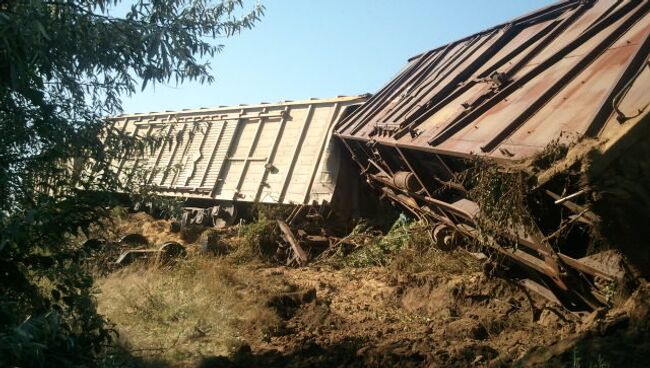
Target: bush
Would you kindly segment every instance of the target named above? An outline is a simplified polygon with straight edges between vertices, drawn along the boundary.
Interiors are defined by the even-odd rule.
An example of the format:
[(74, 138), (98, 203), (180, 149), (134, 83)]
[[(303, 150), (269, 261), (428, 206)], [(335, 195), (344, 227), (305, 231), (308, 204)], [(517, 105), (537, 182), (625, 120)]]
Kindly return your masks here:
[(106, 124), (105, 116), (121, 112), (120, 96), (133, 93), (150, 83), (187, 80), (212, 81), (204, 57), (214, 55), (221, 47), (208, 42), (208, 38), (230, 36), (253, 26), (263, 11), (262, 6), (241, 14), (242, 1), (221, 2), (174, 0), (153, 2), (141, 1), (128, 2), (128, 12), (120, 17), (116, 8), (121, 1), (49, 1), (3, 1), (0, 10), (0, 131), (0, 294), (0, 366), (92, 366), (97, 353), (109, 342), (110, 335), (102, 317), (96, 313), (92, 293), (93, 280), (83, 266), (85, 255), (73, 239), (88, 233), (90, 226), (109, 214), (107, 210), (120, 202), (108, 192), (132, 193), (139, 182), (133, 175), (141, 171), (123, 169), (119, 176), (114, 169), (125, 156), (137, 155), (151, 143), (147, 139), (129, 138), (116, 125)]

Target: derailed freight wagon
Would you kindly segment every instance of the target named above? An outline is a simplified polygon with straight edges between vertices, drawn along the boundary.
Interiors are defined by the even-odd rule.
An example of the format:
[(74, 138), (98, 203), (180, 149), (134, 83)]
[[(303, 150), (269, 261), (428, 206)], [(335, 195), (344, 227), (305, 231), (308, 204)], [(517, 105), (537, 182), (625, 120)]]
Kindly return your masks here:
[[(624, 277), (650, 274), (650, 229), (646, 224), (650, 218), (650, 90), (649, 37), (650, 26), (649, 1), (562, 1), (562, 2), (411, 58), (405, 68), (361, 107), (337, 126), (335, 134), (340, 138), (373, 188), (421, 219), (430, 222), (434, 239), (440, 247), (453, 247), (459, 238), (472, 239), (498, 256), (522, 284), (572, 309), (590, 309), (608, 303)], [(628, 263), (623, 262), (620, 252), (627, 257)]]
[(365, 100), (365, 95), (327, 99), (317, 99), (202, 109), (123, 115), (111, 119), (114, 128), (128, 135), (159, 142), (154, 149), (148, 149), (136, 155), (128, 155), (117, 165), (118, 172), (133, 172), (133, 168), (141, 168), (147, 177), (137, 179), (149, 185), (161, 195), (186, 199), (187, 203), (196, 207), (187, 207), (182, 219), (186, 224), (197, 223), (222, 226), (236, 219), (237, 203), (306, 204), (335, 202), (342, 194), (337, 194), (337, 181), (341, 172), (341, 153), (332, 137), (334, 124)]

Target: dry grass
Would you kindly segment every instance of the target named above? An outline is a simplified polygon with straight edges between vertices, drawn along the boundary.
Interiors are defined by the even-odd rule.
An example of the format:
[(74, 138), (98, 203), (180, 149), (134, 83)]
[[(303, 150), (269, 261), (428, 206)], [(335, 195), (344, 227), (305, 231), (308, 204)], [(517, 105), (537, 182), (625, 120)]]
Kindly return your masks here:
[(421, 250), (410, 248), (402, 249), (395, 254), (390, 266), (393, 269), (409, 273), (431, 272), (438, 273), (446, 273), (452, 275), (470, 274), (481, 270), (481, 262), (466, 251), (462, 249), (450, 251), (444, 251), (431, 247), (426, 250)]
[[(110, 241), (118, 241), (122, 236), (133, 233), (141, 234), (146, 237), (151, 245), (160, 245), (167, 241), (174, 241), (183, 243), (179, 233), (172, 233), (170, 230), (170, 221), (161, 219), (155, 219), (150, 215), (144, 212), (128, 213), (126, 209), (119, 207), (112, 209), (112, 215), (110, 219), (105, 219), (98, 225), (91, 229), (89, 238), (103, 238)], [(84, 240), (80, 238), (80, 242)]]
[[(126, 352), (126, 356), (142, 360), (133, 366), (143, 366), (145, 362), (161, 361), (166, 366), (195, 366), (203, 357), (230, 355), (244, 344), (256, 346), (285, 330), (281, 311), (273, 303), (289, 293), (300, 291), (297, 286), (288, 282), (283, 274), (268, 263), (275, 246), (274, 222), (264, 219), (225, 231), (206, 230), (197, 235), (194, 245), (186, 244), (190, 256), (171, 268), (160, 268), (146, 262), (138, 262), (98, 279), (98, 310), (112, 322), (119, 333), (118, 347)], [(433, 271), (460, 274), (476, 270), (478, 263), (463, 251), (443, 252), (432, 247), (426, 225), (402, 221), (397, 222), (389, 233), (383, 236), (370, 232), (358, 235), (365, 240), (352, 255), (332, 257), (344, 264), (357, 262), (354, 267), (382, 265), (405, 272)], [(108, 239), (116, 239), (128, 233), (139, 233), (145, 235), (153, 245), (178, 238), (179, 234), (169, 233), (169, 221), (155, 220), (144, 213), (116, 215), (110, 224), (104, 228)], [(203, 244), (206, 240), (217, 248), (226, 250), (219, 258), (199, 253), (197, 244)]]
[(233, 349), (244, 343), (253, 343), (266, 340), (281, 328), (281, 321), (276, 312), (268, 306), (268, 302), (273, 296), (290, 291), (295, 291), (295, 287), (287, 283), (279, 276), (265, 274), (261, 283), (260, 271), (253, 266), (233, 266), (222, 259), (187, 259), (172, 269), (164, 269), (137, 264), (114, 273), (97, 283), (101, 292), (98, 296), (99, 311), (116, 324), (120, 337), (120, 343), (137, 356), (153, 355), (175, 365), (191, 364), (204, 356), (229, 354)]

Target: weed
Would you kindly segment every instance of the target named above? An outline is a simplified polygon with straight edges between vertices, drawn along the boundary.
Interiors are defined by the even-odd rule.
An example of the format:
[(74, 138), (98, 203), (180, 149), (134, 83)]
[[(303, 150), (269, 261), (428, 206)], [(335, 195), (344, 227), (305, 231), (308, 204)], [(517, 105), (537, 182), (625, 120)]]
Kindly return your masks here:
[(433, 247), (429, 225), (417, 222), (410, 222), (405, 216), (400, 216), (386, 235), (382, 236), (360, 226), (351, 234), (351, 241), (356, 242), (358, 249), (343, 259), (343, 265), (355, 267), (388, 266), (396, 270), (413, 273), (417, 273), (426, 271), (443, 272), (458, 274), (476, 271), (480, 270), (479, 262), (465, 251), (461, 250), (449, 252), (445, 252)]

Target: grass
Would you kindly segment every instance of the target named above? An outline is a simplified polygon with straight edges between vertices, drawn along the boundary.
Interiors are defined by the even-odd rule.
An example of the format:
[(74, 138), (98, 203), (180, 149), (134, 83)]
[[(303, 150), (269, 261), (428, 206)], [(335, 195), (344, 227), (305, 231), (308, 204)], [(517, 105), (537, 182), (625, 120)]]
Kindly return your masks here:
[(340, 259), (345, 266), (354, 267), (361, 267), (384, 266), (389, 264), (393, 255), (410, 241), (414, 232), (409, 231), (410, 226), (408, 221), (405, 217), (400, 216), (387, 233), (383, 235), (374, 231), (370, 228), (366, 228), (363, 223), (358, 226), (348, 238), (348, 242), (355, 244), (356, 249), (348, 255)]
[(543, 150), (535, 155), (532, 159), (531, 166), (537, 171), (541, 170), (545, 170), (551, 168), (554, 163), (565, 157), (570, 147), (565, 144), (560, 142), (559, 139), (555, 139), (545, 146)]
[(99, 281), (99, 311), (118, 327), (118, 344), (135, 356), (152, 356), (174, 364), (186, 364), (198, 361), (202, 356), (227, 355), (241, 345), (266, 340), (281, 329), (282, 322), (275, 311), (269, 307), (269, 301), (276, 295), (295, 290), (294, 286), (287, 283), (279, 276), (267, 275), (262, 279), (254, 266), (234, 266), (225, 260), (217, 258), (203, 259), (194, 258), (183, 261), (173, 268), (162, 268), (137, 264), (118, 271)]
[(527, 206), (526, 201), (529, 190), (526, 181), (526, 175), (520, 171), (507, 171), (488, 161), (477, 160), (472, 169), (466, 184), (470, 189), (470, 198), (480, 205), (480, 212), (476, 219), (477, 228), (479, 232), (479, 243), (489, 246), (495, 239), (504, 244), (515, 246), (518, 244), (516, 239), (535, 232), (535, 223)]

